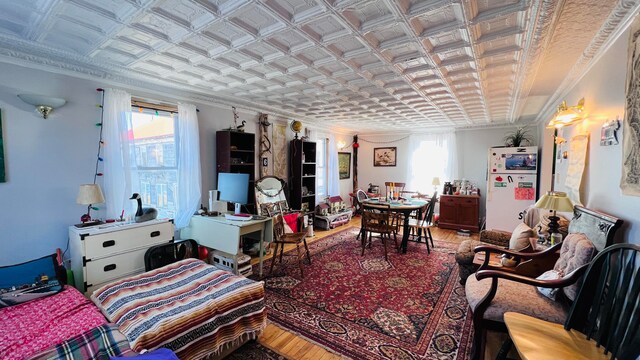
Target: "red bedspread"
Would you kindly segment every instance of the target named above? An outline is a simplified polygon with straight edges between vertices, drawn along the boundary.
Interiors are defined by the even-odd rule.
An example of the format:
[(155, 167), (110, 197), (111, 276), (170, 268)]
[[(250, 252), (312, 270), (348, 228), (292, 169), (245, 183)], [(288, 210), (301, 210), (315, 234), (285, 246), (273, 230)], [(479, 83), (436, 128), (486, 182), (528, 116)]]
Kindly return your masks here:
[(66, 286), (63, 291), (55, 295), (36, 300), (20, 305), (0, 309), (0, 359), (23, 359), (28, 357), (107, 322), (104, 317), (93, 303), (74, 288)]

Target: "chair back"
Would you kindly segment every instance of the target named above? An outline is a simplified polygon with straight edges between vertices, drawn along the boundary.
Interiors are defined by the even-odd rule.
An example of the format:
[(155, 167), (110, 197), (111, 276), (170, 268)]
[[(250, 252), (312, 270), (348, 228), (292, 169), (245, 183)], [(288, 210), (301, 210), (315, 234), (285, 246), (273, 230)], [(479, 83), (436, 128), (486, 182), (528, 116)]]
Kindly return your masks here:
[(362, 224), (362, 228), (366, 231), (371, 231), (375, 232), (386, 231), (390, 230), (390, 226), (392, 218), (391, 217), (390, 205), (386, 204), (373, 205), (364, 203), (363, 205)]
[(356, 199), (359, 204), (362, 204), (363, 201), (369, 198), (367, 194), (364, 190), (360, 189), (358, 189), (356, 193)]
[(276, 241), (281, 240), (285, 233), (284, 220), (282, 212), (279, 212), (274, 215), (272, 219), (273, 223), (273, 232), (274, 240)]
[(389, 193), (393, 187), (393, 192), (398, 194), (395, 196), (393, 194), (390, 196), (395, 197), (399, 197), (402, 192), (403, 192), (406, 185), (406, 183), (400, 182), (385, 182), (386, 192), (385, 194), (389, 194)]
[(637, 255), (640, 251), (640, 246), (632, 244), (616, 244), (606, 248), (593, 259), (584, 276), (582, 284), (576, 299), (571, 308), (564, 326), (566, 330), (575, 329), (586, 335), (588, 339), (593, 339), (605, 348), (604, 353), (611, 352), (612, 358), (623, 359), (636, 359), (640, 354), (640, 259)]
[(437, 202), (437, 190), (432, 196), (429, 202), (426, 206), (426, 211), (424, 211), (421, 226), (426, 226), (431, 225), (435, 207), (435, 203)]

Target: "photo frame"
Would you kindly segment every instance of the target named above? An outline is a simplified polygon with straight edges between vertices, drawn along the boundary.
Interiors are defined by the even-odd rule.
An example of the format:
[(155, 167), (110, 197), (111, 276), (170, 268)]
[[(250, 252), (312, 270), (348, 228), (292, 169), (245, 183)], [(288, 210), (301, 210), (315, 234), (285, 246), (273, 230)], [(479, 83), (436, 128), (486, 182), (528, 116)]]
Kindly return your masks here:
[(615, 145), (619, 144), (618, 135), (618, 131), (620, 127), (620, 121), (617, 119), (608, 121), (603, 124), (601, 130), (601, 135), (600, 146), (606, 146)]
[(307, 202), (305, 202), (301, 204), (301, 211), (305, 212), (309, 211), (309, 203)]
[(397, 159), (397, 147), (384, 147), (382, 148), (374, 148), (373, 157), (373, 167), (384, 166), (395, 167)]
[(351, 153), (349, 152), (339, 152), (338, 154), (339, 172), (339, 179), (349, 179), (351, 176), (350, 172), (351, 166)]

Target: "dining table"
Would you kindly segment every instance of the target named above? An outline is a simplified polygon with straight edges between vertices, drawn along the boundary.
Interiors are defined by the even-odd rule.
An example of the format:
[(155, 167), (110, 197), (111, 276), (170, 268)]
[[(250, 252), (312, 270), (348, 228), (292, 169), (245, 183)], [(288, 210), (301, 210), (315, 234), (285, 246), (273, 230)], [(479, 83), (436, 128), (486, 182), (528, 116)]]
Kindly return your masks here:
[(373, 205), (390, 205), (390, 212), (399, 213), (403, 215), (403, 235), (400, 250), (402, 253), (406, 253), (410, 232), (409, 219), (410, 221), (410, 214), (414, 211), (420, 210), (430, 202), (428, 201), (420, 199), (410, 199), (394, 201), (396, 200), (389, 201), (383, 198), (372, 198), (362, 201), (365, 203)]

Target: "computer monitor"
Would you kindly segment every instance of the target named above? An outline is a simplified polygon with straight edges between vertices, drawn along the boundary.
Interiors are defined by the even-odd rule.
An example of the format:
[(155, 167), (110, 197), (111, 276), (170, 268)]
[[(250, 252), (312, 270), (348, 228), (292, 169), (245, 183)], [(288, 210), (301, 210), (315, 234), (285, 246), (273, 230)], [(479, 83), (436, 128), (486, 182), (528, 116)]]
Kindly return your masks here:
[(240, 207), (242, 204), (246, 204), (248, 199), (249, 174), (239, 173), (218, 173), (218, 185), (219, 197), (221, 201), (226, 201), (234, 203), (235, 207), (235, 213), (237, 214), (241, 212)]

